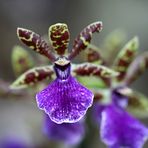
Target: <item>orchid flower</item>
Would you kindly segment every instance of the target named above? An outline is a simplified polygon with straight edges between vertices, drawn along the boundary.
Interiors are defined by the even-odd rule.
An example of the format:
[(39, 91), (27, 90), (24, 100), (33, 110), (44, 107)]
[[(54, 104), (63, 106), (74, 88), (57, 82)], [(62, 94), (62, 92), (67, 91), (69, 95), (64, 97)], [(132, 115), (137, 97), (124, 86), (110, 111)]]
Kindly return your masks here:
[[(144, 143), (148, 138), (148, 128), (144, 126), (141, 122), (136, 119), (133, 115), (140, 117), (146, 117), (148, 112), (148, 98), (136, 91), (129, 88), (129, 85), (141, 75), (145, 70), (148, 66), (148, 56), (147, 52), (146, 52), (140, 56), (136, 57), (138, 46), (138, 39), (139, 38), (135, 37), (125, 45), (122, 50), (118, 53), (116, 59), (110, 67), (120, 73), (117, 77), (105, 79), (104, 82), (106, 84), (105, 88), (101, 89), (92, 89), (95, 95), (94, 116), (99, 124), (100, 126), (100, 133), (102, 141), (110, 148), (118, 148), (122, 147), (131, 148), (141, 148), (144, 144)], [(97, 61), (100, 63), (100, 60), (103, 65), (106, 65), (106, 60), (102, 57), (100, 52), (95, 49), (89, 48), (87, 54), (87, 58), (89, 62), (91, 56), (91, 62)], [(84, 83), (85, 85), (85, 80)]]
[[(65, 123), (74, 123), (78, 121), (85, 115), (88, 108), (92, 106), (94, 96), (92, 92), (77, 81), (73, 74), (81, 76), (86, 75), (93, 75), (97, 77), (106, 78), (116, 76), (118, 73), (104, 66), (86, 63), (80, 64), (72, 64), (71, 60), (78, 55), (79, 52), (86, 49), (90, 42), (94, 32), (100, 32), (102, 29), (102, 22), (96, 22), (91, 24), (84, 28), (76, 38), (74, 42), (73, 47), (70, 53), (66, 54), (68, 47), (70, 35), (67, 25), (62, 23), (58, 23), (53, 25), (49, 27), (49, 39), (51, 46), (48, 45), (45, 40), (44, 40), (37, 34), (32, 31), (26, 29), (20, 28), (17, 29), (17, 34), (19, 39), (25, 44), (38, 53), (48, 58), (52, 64), (47, 66), (37, 67), (29, 70), (20, 76), (11, 86), (12, 89), (18, 89), (28, 87), (26, 86), (31, 85), (48, 78), (48, 79), (53, 80), (47, 87), (40, 92), (36, 94), (36, 99), (38, 107), (46, 113), (52, 121), (58, 124)], [(55, 52), (51, 52), (53, 48)]]

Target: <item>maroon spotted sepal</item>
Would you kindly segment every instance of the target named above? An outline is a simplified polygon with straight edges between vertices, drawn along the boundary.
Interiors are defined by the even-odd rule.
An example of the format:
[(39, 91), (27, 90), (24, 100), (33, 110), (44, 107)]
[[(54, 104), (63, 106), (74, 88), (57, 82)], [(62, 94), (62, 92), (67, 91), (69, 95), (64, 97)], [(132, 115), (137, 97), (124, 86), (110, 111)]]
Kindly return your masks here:
[(17, 28), (17, 33), (18, 37), (22, 42), (35, 51), (45, 56), (53, 62), (54, 60), (55, 62), (55, 57), (51, 51), (50, 47), (47, 45), (46, 41), (41, 38), (41, 36), (33, 32), (33, 31), (22, 28)]
[(96, 22), (94, 23), (93, 23), (89, 25), (80, 32), (80, 33), (76, 38), (74, 42), (73, 48), (69, 56), (68, 57), (70, 60), (74, 58), (75, 56), (79, 54), (79, 52), (80, 52), (85, 49), (86, 49), (86, 48), (89, 44), (91, 40), (92, 36), (93, 33), (96, 32), (100, 32), (102, 29), (102, 22)]
[(130, 65), (134, 59), (135, 58), (139, 43), (138, 45), (138, 38), (136, 37), (134, 38), (128, 42), (125, 46), (119, 53), (120, 54), (118, 54), (113, 66), (114, 70), (119, 72), (119, 74), (117, 78), (117, 81), (122, 81), (125, 77), (127, 71)]
[(33, 68), (29, 70), (16, 79), (16, 80), (10, 87), (13, 89), (19, 89), (27, 87), (30, 85), (32, 85), (36, 83), (46, 79), (49, 78), (47, 79), (52, 79), (52, 76), (54, 73), (52, 66), (42, 66), (44, 67), (39, 67)]
[(124, 82), (126, 85), (129, 85), (133, 82), (143, 73), (144, 73), (144, 72), (148, 67), (148, 52), (146, 52), (136, 58), (135, 59), (131, 64), (129, 68), (125, 77)]
[(94, 76), (99, 77), (103, 79), (114, 77), (118, 75), (118, 73), (104, 66), (100, 65), (98, 65), (90, 63), (85, 63), (81, 64), (73, 65), (72, 70), (73, 73), (78, 76)]
[(68, 47), (69, 42), (70, 38), (70, 34), (68, 28), (69, 27), (65, 24), (61, 23), (56, 23), (58, 24), (55, 24), (49, 27), (49, 36), (50, 42), (53, 48), (57, 53), (59, 55), (64, 55), (66, 50)]
[(86, 51), (85, 53), (87, 62), (97, 62), (102, 65), (105, 65), (106, 62), (105, 61), (101, 55), (98, 50), (94, 49), (93, 47), (89, 47)]

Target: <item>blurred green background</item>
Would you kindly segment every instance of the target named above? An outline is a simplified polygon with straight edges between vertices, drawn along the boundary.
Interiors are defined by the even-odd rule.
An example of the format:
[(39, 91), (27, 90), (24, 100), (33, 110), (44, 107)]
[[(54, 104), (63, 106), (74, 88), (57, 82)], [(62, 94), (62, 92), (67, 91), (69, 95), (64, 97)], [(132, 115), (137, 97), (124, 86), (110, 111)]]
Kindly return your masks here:
[[(105, 37), (112, 31), (119, 28), (125, 30), (127, 33), (127, 40), (130, 40), (133, 36), (138, 35), (140, 42), (140, 53), (148, 49), (148, 0), (90, 0), (92, 1), (86, 0), (1, 0), (0, 3), (0, 59), (0, 78), (7, 81), (12, 81), (15, 79), (11, 64), (11, 55), (12, 47), (17, 44), (25, 46), (19, 41), (16, 35), (16, 29), (19, 25), (19, 27), (27, 28), (36, 32), (42, 35), (47, 34), (48, 28), (51, 25), (58, 22), (63, 22), (68, 24), (71, 34), (71, 47), (75, 36), (87, 25), (93, 22), (98, 20), (103, 22), (103, 31), (98, 35), (93, 35), (93, 43), (98, 46), (99, 46)], [(43, 143), (45, 137), (41, 133), (41, 128), (40, 130), (42, 116), (40, 111), (37, 108), (35, 103), (30, 101), (26, 101), (27, 99), (22, 103), (21, 101), (15, 101), (15, 103), (12, 101), (7, 102), (7, 101), (3, 99), (0, 104), (0, 138), (4, 136), (4, 132), (5, 133), (9, 131), (13, 136), (12, 132), (19, 136), (19, 133), (23, 139), (29, 143)], [(133, 87), (147, 95), (148, 82), (148, 72), (145, 72), (143, 76), (138, 80), (134, 83)], [(100, 147), (94, 144), (90, 147), (92, 148)], [(35, 100), (32, 97), (31, 100)], [(32, 117), (34, 120), (32, 121)], [(13, 131), (17, 131), (16, 133)]]

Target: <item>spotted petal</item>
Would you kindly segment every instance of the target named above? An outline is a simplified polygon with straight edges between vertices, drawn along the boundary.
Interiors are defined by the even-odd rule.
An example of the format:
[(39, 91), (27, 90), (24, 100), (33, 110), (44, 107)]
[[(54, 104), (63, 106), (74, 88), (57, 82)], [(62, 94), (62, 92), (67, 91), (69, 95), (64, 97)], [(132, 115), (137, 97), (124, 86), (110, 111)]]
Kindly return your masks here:
[(119, 73), (120, 71), (120, 75), (117, 78), (118, 81), (124, 80), (122, 79), (124, 78), (129, 67), (131, 63), (134, 59), (137, 51), (138, 49), (138, 44), (139, 42), (137, 37), (134, 37), (133, 39), (128, 42), (125, 46), (119, 53), (117, 56), (116, 60), (114, 62), (114, 70), (118, 71)]
[(12, 89), (20, 89), (25, 88), (31, 85), (36, 84), (36, 83), (46, 79), (49, 78), (47, 79), (52, 79), (53, 73), (54, 73), (53, 71), (53, 67), (51, 66), (44, 66), (42, 67), (36, 67), (29, 70), (24, 73), (14, 81), (10, 87)]
[(92, 76), (99, 77), (103, 79), (104, 78), (109, 78), (118, 76), (119, 73), (113, 70), (111, 70), (111, 69), (101, 65), (90, 63), (86, 63), (88, 62), (81, 64), (73, 64), (72, 67), (72, 72), (78, 76)]
[(49, 36), (50, 42), (53, 48), (57, 53), (59, 55), (64, 55), (66, 50), (68, 47), (69, 42), (70, 38), (70, 34), (68, 28), (69, 27), (65, 24), (61, 23), (56, 23), (58, 24), (55, 24), (49, 27)]
[(115, 77), (118, 76), (119, 73), (104, 66), (96, 64), (90, 63), (86, 63), (88, 62), (81, 64), (73, 64), (72, 66), (72, 70), (73, 74), (77, 75), (78, 76), (93, 76), (98, 77), (102, 79), (105, 85), (109, 86), (110, 84), (110, 79), (111, 77)]
[(56, 124), (55, 122), (51, 121), (49, 117), (46, 115), (44, 123), (44, 127), (43, 128), (44, 132), (48, 137), (50, 140), (59, 141), (66, 143), (66, 144), (75, 145), (79, 143), (80, 143), (84, 136), (85, 130), (85, 126), (83, 121), (81, 121), (74, 123), (72, 123), (68, 124), (70, 123)]
[(69, 78), (65, 80), (61, 80), (57, 79), (52, 82), (49, 86), (37, 94), (36, 97), (37, 103), (39, 108), (45, 111), (49, 116), (51, 120), (59, 124), (64, 123), (74, 123), (80, 120), (85, 114), (88, 108), (92, 105), (93, 101), (93, 96), (92, 92), (83, 86), (74, 78), (70, 76)]
[(80, 52), (83, 50), (87, 49), (86, 48), (89, 44), (92, 38), (92, 34), (96, 32), (101, 32), (103, 24), (101, 23), (103, 22), (98, 22), (100, 21), (96, 22), (95, 22), (89, 25), (83, 29), (80, 33), (75, 39), (73, 46), (73, 48), (71, 52), (68, 57), (70, 60), (77, 56), (79, 53)]
[(119, 148), (123, 147), (134, 148), (141, 148), (146, 140), (148, 139), (148, 129), (141, 123), (137, 120), (122, 109), (118, 107), (111, 105), (112, 106), (107, 106), (102, 113), (101, 128), (101, 135), (102, 141), (110, 147), (113, 148)]
[(104, 56), (103, 58), (101, 52), (100, 54), (101, 49), (100, 49), (94, 45), (90, 44), (89, 43), (87, 50), (85, 52), (86, 61), (89, 62), (95, 62), (99, 64), (104, 65), (106, 64), (106, 62), (104, 58)]
[(20, 40), (26, 45), (35, 51), (41, 54), (42, 55), (43, 55), (52, 61), (56, 60), (55, 59), (55, 57), (51, 51), (51, 49), (46, 42), (46, 41), (41, 38), (41, 36), (30, 30), (29, 30), (22, 28), (17, 28), (17, 35)]

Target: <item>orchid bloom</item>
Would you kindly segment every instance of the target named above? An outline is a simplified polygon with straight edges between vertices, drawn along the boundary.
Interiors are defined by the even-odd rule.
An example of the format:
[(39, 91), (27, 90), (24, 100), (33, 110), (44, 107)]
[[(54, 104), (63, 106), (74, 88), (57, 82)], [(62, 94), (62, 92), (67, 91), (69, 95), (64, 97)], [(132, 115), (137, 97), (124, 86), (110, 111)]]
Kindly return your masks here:
[[(29, 70), (20, 76), (11, 86), (12, 89), (17, 89), (24, 88), (28, 86), (36, 83), (47, 78), (53, 80), (47, 87), (40, 92), (36, 94), (36, 99), (38, 107), (46, 113), (52, 121), (58, 124), (65, 123), (74, 123), (78, 121), (85, 115), (88, 108), (92, 106), (94, 96), (92, 92), (77, 81), (73, 75), (77, 75), (81, 76), (86, 75), (93, 75), (97, 77), (106, 78), (112, 77), (117, 75), (118, 73), (103, 66), (99, 65), (91, 64), (87, 63), (79, 64), (72, 64), (71, 60), (78, 55), (79, 52), (85, 49), (89, 44), (91, 40), (93, 32), (100, 32), (102, 29), (102, 22), (96, 22), (91, 24), (84, 28), (76, 38), (71, 52), (66, 54), (68, 47), (70, 35), (67, 25), (62, 23), (58, 23), (53, 25), (49, 27), (49, 39), (51, 46), (48, 46), (45, 40), (44, 40), (37, 34), (29, 30), (21, 28), (18, 28), (17, 31), (18, 38), (25, 44), (35, 51), (47, 57), (52, 63), (52, 65), (43, 66), (34, 68)], [(51, 51), (54, 49), (55, 53)]]
[[(148, 98), (132, 89), (128, 86), (135, 80), (143, 73), (148, 66), (148, 53), (146, 52), (140, 56), (136, 57), (136, 53), (138, 48), (138, 38), (136, 37), (129, 41), (126, 45), (122, 50), (118, 53), (113, 65), (109, 64), (111, 68), (115, 70), (120, 73), (117, 77), (105, 79), (104, 78), (105, 88), (96, 90), (94, 90), (95, 98), (94, 112), (94, 116), (97, 120), (100, 126), (100, 133), (102, 141), (110, 148), (119, 148), (123, 147), (128, 148), (142, 148), (145, 142), (148, 138), (148, 128), (146, 127), (132, 115), (140, 117), (146, 117), (148, 112)], [(98, 63), (102, 63), (103, 65), (107, 64), (106, 60), (101, 56), (100, 52), (90, 47), (87, 52), (87, 57), (88, 61), (94, 62), (98, 61)]]

